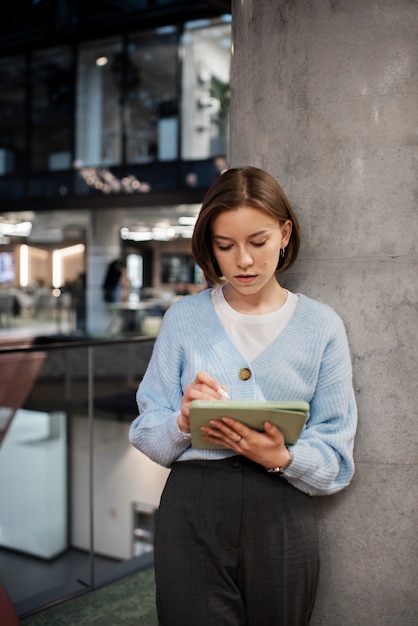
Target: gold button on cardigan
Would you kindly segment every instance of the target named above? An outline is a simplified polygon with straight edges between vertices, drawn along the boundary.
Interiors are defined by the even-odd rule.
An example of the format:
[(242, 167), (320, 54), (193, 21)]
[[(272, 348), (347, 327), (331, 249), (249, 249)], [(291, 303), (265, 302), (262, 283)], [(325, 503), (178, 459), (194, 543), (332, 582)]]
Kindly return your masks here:
[(239, 372), (239, 378), (244, 381), (248, 380), (251, 376), (251, 371), (247, 368), (242, 368)]

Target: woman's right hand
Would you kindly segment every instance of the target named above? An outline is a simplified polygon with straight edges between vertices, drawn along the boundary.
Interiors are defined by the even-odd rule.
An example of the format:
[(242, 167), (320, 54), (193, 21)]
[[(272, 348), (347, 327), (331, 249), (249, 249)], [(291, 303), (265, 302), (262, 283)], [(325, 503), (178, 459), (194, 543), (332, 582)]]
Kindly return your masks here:
[(188, 433), (190, 432), (190, 423), (189, 419), (190, 415), (190, 408), (192, 400), (215, 400), (224, 399), (224, 396), (217, 391), (221, 388), (225, 390), (227, 389), (205, 371), (199, 371), (194, 381), (185, 387), (185, 392), (182, 398), (180, 413), (177, 420), (178, 425), (181, 431)]

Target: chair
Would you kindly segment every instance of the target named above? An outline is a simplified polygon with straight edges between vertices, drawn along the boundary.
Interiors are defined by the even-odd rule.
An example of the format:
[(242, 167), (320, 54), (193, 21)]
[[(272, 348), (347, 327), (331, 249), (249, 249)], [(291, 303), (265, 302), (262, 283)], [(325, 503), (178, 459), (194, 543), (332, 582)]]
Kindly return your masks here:
[(0, 582), (0, 622), (2, 626), (19, 626), (20, 624), (19, 618), (13, 603), (4, 586)]

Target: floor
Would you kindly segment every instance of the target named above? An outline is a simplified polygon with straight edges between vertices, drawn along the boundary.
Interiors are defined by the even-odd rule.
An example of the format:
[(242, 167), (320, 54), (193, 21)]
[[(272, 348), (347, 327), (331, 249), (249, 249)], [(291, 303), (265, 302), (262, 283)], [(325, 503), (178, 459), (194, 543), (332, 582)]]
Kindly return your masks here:
[(20, 616), (20, 624), (27, 626), (79, 626), (93, 625), (100, 626), (157, 626), (158, 622), (156, 612), (154, 567), (151, 561), (146, 562), (143, 560), (141, 564), (137, 563), (136, 571), (132, 571), (119, 578), (95, 589), (92, 593), (87, 592), (34, 613)]
[[(47, 592), (49, 589), (65, 585), (70, 582), (90, 581), (90, 558), (87, 552), (71, 548), (61, 555), (51, 560), (46, 560), (22, 553), (6, 549), (0, 549), (0, 580), (8, 592), (14, 603), (22, 601), (29, 597)], [(96, 555), (94, 562), (94, 570), (96, 574), (117, 564), (120, 561)]]

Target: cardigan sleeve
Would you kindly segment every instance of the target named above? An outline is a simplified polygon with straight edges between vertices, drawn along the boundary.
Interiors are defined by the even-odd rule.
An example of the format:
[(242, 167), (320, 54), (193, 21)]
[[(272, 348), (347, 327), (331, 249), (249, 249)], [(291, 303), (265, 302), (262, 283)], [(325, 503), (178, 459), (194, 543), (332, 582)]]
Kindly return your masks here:
[(294, 462), (286, 472), (286, 478), (293, 486), (310, 495), (328, 495), (338, 492), (349, 484), (354, 473), (353, 448), (357, 422), (357, 410), (352, 380), (351, 360), (346, 335), (342, 321), (336, 317), (336, 323), (322, 357), (316, 388), (310, 403), (310, 415), (306, 426), (298, 442), (294, 447)]
[(139, 411), (138, 417), (132, 422), (129, 433), (129, 440), (132, 445), (141, 451), (152, 460), (165, 467), (170, 467), (177, 458), (190, 446), (190, 442), (183, 439), (177, 424), (177, 419), (181, 405), (182, 391), (180, 379), (183, 359), (181, 347), (175, 342), (175, 324), (170, 325), (168, 318), (174, 318), (166, 313), (161, 326), (147, 370), (139, 386), (136, 397)]

